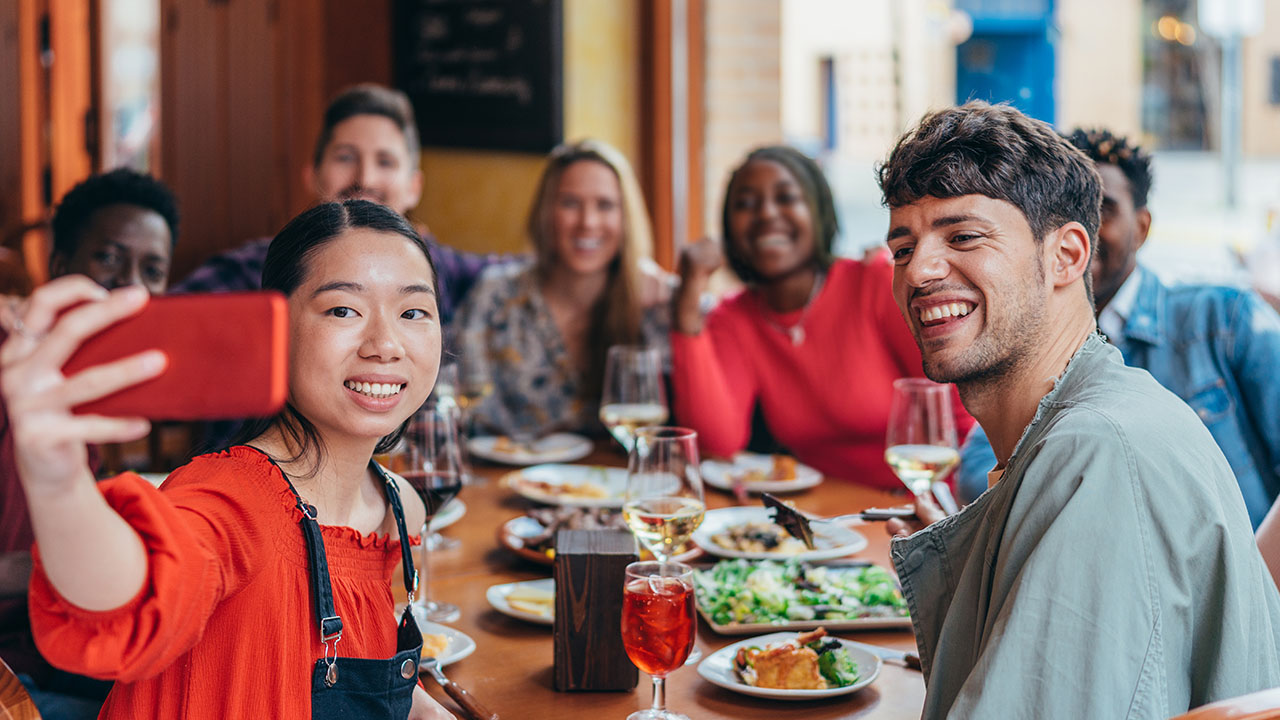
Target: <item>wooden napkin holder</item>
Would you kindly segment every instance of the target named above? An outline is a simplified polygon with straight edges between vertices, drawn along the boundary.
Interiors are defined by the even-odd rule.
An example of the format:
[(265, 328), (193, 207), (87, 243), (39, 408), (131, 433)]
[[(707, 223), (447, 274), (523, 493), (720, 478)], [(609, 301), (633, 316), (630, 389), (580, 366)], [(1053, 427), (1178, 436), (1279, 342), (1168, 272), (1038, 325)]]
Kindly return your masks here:
[(639, 558), (636, 542), (630, 532), (615, 530), (559, 530), (555, 539), (554, 687), (556, 691), (634, 690), (638, 683), (638, 671), (626, 654), (621, 633), (621, 619), (626, 566)]

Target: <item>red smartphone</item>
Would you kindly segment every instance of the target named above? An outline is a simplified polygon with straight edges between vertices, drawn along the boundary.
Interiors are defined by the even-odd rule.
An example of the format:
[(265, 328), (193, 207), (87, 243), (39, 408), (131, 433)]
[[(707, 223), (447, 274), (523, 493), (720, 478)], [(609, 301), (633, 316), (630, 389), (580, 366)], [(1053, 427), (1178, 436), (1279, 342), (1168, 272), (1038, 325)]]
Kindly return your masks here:
[(272, 416), (284, 405), (287, 389), (287, 305), (284, 296), (275, 292), (156, 295), (140, 313), (117, 323), (85, 341), (62, 369), (68, 376), (80, 370), (151, 349), (159, 349), (168, 356), (168, 366), (161, 376), (75, 408), (74, 413), (140, 417), (161, 420), (221, 419)]

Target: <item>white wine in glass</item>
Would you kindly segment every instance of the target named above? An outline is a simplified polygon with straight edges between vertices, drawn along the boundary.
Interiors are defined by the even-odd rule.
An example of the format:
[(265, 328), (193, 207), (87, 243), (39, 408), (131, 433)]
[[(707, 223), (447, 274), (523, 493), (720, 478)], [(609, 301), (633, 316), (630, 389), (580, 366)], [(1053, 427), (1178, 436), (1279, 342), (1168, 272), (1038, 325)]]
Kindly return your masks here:
[(914, 495), (920, 496), (930, 492), (933, 483), (943, 478), (958, 463), (959, 455), (951, 401), (951, 388), (922, 378), (903, 378), (894, 381), (892, 402), (886, 440), (885, 460), (899, 478)]
[(646, 426), (663, 425), (668, 419), (668, 410), (665, 405), (654, 403), (611, 403), (600, 407), (600, 420), (614, 437), (626, 448), (632, 448), (637, 428)]
[(668, 561), (678, 548), (685, 543), (701, 523), (705, 513), (704, 491), (700, 473), (696, 432), (685, 428), (667, 427), (644, 427), (637, 430), (636, 440), (629, 457), (628, 477), (623, 509), (624, 520), (640, 542), (660, 561)]
[(629, 453), (633, 446), (637, 428), (666, 423), (669, 414), (663, 380), (662, 354), (658, 349), (638, 346), (613, 346), (608, 349), (600, 409), (600, 420)]

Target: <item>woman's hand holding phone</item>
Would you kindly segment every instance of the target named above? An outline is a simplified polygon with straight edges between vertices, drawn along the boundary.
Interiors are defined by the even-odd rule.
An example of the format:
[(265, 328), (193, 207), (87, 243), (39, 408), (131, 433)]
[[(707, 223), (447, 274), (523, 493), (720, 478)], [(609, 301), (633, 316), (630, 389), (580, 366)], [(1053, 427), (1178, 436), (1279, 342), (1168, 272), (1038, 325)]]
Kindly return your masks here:
[(65, 276), (37, 289), (28, 301), (10, 310), (8, 338), (0, 348), (0, 374), (20, 471), (28, 495), (59, 491), (78, 476), (88, 475), (86, 444), (124, 442), (146, 436), (150, 426), (146, 419), (74, 415), (71, 408), (149, 379), (164, 372), (166, 357), (159, 351), (145, 351), (65, 377), (61, 368), (86, 339), (120, 320), (141, 311), (148, 302), (148, 293), (138, 286), (109, 292), (84, 276)]
[(146, 577), (146, 560), (141, 541), (131, 527), (107, 504), (94, 485), (87, 461), (87, 444), (125, 441), (142, 437), (150, 428), (146, 419), (74, 415), (71, 408), (158, 376), (167, 365), (163, 352), (146, 351), (82, 370), (68, 377), (61, 371), (65, 362), (87, 338), (116, 322), (142, 310), (149, 300), (145, 289), (129, 288), (109, 292), (83, 276), (66, 276), (41, 287), (25, 303), (12, 308), (5, 325), (10, 335), (0, 347), (0, 388), (5, 396), (17, 462), (45, 572), (54, 586), (69, 601), (87, 610), (108, 610), (122, 605), (137, 593)]

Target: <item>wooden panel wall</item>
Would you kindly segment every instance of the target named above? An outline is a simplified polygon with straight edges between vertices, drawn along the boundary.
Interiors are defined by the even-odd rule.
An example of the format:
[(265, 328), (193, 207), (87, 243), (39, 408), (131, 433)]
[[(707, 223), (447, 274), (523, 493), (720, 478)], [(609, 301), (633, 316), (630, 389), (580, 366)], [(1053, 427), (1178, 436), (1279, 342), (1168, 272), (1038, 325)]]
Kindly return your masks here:
[(162, 0), (161, 83), (162, 175), (180, 197), (183, 217), (182, 238), (176, 253), (173, 277), (179, 279), (209, 256), (253, 238), (275, 234), (286, 221), (309, 205), (312, 199), (303, 182), (303, 171), (309, 164), (325, 106), (334, 93), (353, 82), (390, 82), (390, 0), (360, 2), (296, 0), (219, 0)]
[(17, 242), (17, 234), (22, 224), (22, 163), (20, 81), (20, 10), (18, 2), (2, 2), (0, 6), (0, 243)]

